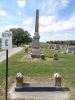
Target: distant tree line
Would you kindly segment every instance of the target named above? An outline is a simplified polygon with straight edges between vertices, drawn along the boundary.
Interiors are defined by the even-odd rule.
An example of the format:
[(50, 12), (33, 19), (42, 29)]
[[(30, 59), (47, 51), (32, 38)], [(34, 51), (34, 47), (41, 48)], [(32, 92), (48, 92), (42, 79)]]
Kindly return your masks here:
[(12, 41), (14, 45), (17, 45), (17, 47), (24, 44), (29, 44), (32, 40), (32, 39), (29, 32), (27, 31), (25, 31), (21, 28), (12, 28), (8, 31), (12, 31), (13, 34)]
[(62, 41), (56, 40), (58, 41), (47, 41), (47, 43), (53, 44), (57, 44), (70, 45), (75, 45), (75, 40), (68, 40)]

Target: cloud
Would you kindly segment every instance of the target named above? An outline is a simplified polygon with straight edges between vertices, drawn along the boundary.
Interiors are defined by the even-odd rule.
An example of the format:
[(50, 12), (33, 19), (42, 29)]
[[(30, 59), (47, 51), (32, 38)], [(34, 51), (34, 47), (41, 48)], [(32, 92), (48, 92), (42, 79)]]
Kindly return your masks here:
[(75, 38), (75, 13), (71, 16), (69, 16), (71, 17), (66, 20), (62, 19), (62, 20), (57, 21), (54, 16), (41, 16), (40, 19), (40, 27), (38, 28), (40, 28), (39, 31), (39, 32), (41, 36), (41, 41), (54, 40), (72, 40), (70, 39), (74, 40)]
[(60, 31), (73, 30), (74, 29), (75, 31), (75, 14), (73, 14), (69, 19), (65, 20), (64, 19), (62, 20), (56, 21), (54, 17), (52, 16), (44, 16), (40, 17), (40, 23), (41, 25), (42, 23), (42, 27), (40, 24), (40, 29), (39, 28), (40, 32), (56, 32)]
[(74, 32), (70, 31), (62, 31), (58, 32), (54, 32), (44, 33), (41, 34), (40, 32), (40, 38), (41, 36), (40, 41), (42, 41), (43, 42), (53, 40), (75, 40), (75, 34), (74, 36), (75, 32), (74, 30)]
[(5, 16), (6, 14), (7, 13), (3, 10), (0, 10), (0, 16)]
[(57, 12), (58, 11), (62, 9), (64, 9), (69, 5), (71, 0), (48, 0), (46, 3), (46, 0), (42, 1), (44, 2), (44, 8), (47, 10), (45, 10), (48, 14), (52, 14)]
[(24, 30), (28, 30), (28, 31), (33, 38), (34, 32), (34, 28), (32, 27), (33, 25), (32, 26), (33, 22), (33, 18), (28, 18), (23, 21), (23, 26)]
[(30, 25), (32, 23), (33, 19), (31, 18), (26, 19), (24, 20), (23, 25)]
[[(53, 0), (54, 2), (53, 3), (54, 3), (54, 7), (58, 9), (62, 9), (68, 6), (70, 2), (70, 0), (57, 0), (55, 1), (55, 0)], [(54, 2), (55, 2), (55, 3)]]
[(17, 0), (18, 7), (22, 8), (25, 7), (26, 1), (27, 0)]
[(54, 16), (41, 16), (39, 20), (39, 23), (42, 25), (48, 25), (52, 24), (53, 20), (54, 20)]
[(59, 0), (59, 4), (60, 4), (64, 7), (68, 6), (68, 5), (70, 1), (71, 0)]
[(16, 28), (21, 27), (17, 24), (15, 25), (9, 25), (1, 26), (0, 29), (0, 38), (2, 33), (3, 32), (12, 28)]

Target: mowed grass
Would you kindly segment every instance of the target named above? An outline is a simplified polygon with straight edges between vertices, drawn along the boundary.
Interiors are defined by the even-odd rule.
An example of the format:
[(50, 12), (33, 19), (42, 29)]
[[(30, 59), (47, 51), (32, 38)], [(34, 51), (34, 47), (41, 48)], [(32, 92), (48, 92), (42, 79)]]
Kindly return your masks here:
[[(71, 94), (74, 94), (75, 92), (75, 54), (62, 54), (61, 51), (57, 52), (57, 51), (44, 48), (43, 50), (42, 48), (42, 53), (44, 53), (46, 57), (53, 57), (54, 52), (55, 53), (58, 53), (59, 57), (59, 60), (54, 61), (52, 60), (48, 60), (50, 61), (45, 60), (45, 61), (43, 60), (29, 61), (30, 60), (26, 61), (28, 60), (23, 61), (25, 60), (21, 61), (21, 59), (26, 55), (28, 54), (24, 53), (24, 50), (23, 50), (10, 58), (9, 59), (9, 78), (11, 77), (14, 81), (15, 79), (16, 73), (20, 72), (24, 75), (30, 77), (38, 77), (36, 78), (41, 77), (43, 78), (43, 81), (45, 77), (52, 77), (54, 73), (58, 72), (59, 73), (61, 74), (62, 78), (62, 84), (71, 88), (73, 93)], [(1, 64), (0, 62), (0, 84), (2, 84), (5, 80), (5, 73), (6, 67), (5, 62), (4, 60)]]
[[(26, 54), (25, 55), (24, 50), (18, 53), (14, 56), (12, 56), (9, 60), (9, 77), (12, 76), (10, 77), (15, 77), (16, 73), (20, 72), (24, 74), (25, 75), (33, 77), (36, 76), (41, 76), (39, 75), (46, 76), (52, 76), (54, 73), (59, 72), (62, 76), (63, 79), (70, 84), (74, 85), (75, 83), (75, 76), (74, 78), (75, 74), (75, 55), (73, 54), (63, 54), (59, 51), (60, 52), (57, 52), (59, 56), (59, 60), (57, 61), (58, 60), (54, 61), (45, 61), (47, 60), (43, 61), (44, 60), (36, 61), (38, 60), (34, 61), (21, 61), (21, 60)], [(5, 61), (1, 63), (0, 64), (0, 83), (2, 83), (5, 79), (5, 70), (6, 68)], [(43, 49), (43, 54), (44, 52), (45, 56), (49, 57), (53, 57), (53, 54), (57, 51), (48, 49)]]

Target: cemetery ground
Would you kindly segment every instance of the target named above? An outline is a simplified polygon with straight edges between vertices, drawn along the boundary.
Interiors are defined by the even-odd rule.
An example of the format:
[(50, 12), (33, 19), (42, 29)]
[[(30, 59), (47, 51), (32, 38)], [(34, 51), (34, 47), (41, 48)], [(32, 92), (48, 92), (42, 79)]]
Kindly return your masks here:
[[(62, 78), (62, 85), (65, 86), (69, 87), (70, 89), (70, 96), (71, 94), (70, 100), (75, 100), (75, 54), (65, 54), (60, 51), (51, 50), (48, 48), (43, 48), (42, 51), (42, 53), (44, 53), (46, 57), (47, 58), (51, 60), (38, 60), (32, 61), (28, 60), (27, 61), (25, 57), (28, 53), (25, 53), (23, 49), (21, 52), (19, 52), (15, 55), (9, 58), (9, 70), (8, 68), (9, 72), (9, 90), (11, 86), (15, 81), (16, 83), (16, 78), (15, 78), (17, 73), (20, 72), (23, 74), (24, 78), (24, 83), (25, 81), (28, 82), (49, 82), (54, 84), (53, 75), (53, 74), (57, 72), (61, 74)], [(0, 63), (0, 100), (4, 100), (5, 95), (4, 94), (5, 88), (4, 90), (5, 84), (5, 61), (4, 61)], [(59, 56), (59, 60), (54, 60), (56, 61), (52, 60), (52, 58), (54, 53), (57, 53)], [(24, 57), (25, 59), (23, 59)]]

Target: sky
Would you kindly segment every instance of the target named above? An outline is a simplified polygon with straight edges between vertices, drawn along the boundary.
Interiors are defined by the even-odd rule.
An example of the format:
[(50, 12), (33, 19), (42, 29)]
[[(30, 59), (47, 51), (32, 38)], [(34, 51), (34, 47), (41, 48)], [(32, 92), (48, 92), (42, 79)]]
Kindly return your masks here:
[(39, 9), (39, 29), (40, 41), (43, 42), (49, 41), (52, 40), (75, 40), (75, 0), (0, 0), (0, 38), (3, 31), (4, 32), (5, 30), (9, 30), (11, 28), (19, 28), (19, 27), (23, 28), (23, 29), (28, 31), (30, 33), (31, 37), (33, 37), (35, 30), (35, 17), (36, 9)]

